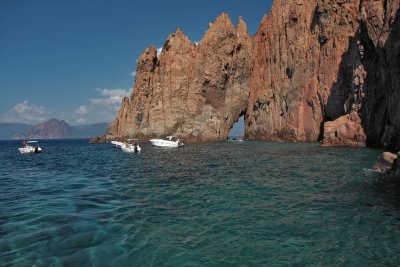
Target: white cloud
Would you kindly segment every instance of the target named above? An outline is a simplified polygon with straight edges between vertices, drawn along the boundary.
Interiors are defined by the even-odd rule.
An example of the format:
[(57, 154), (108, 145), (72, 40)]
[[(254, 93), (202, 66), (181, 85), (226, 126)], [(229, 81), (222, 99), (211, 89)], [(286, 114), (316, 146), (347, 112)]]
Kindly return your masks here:
[(96, 105), (103, 106), (106, 108), (112, 108), (112, 109), (117, 111), (118, 110), (124, 96), (111, 96), (107, 98), (100, 98), (90, 99), (91, 106), (92, 105)]
[(77, 114), (84, 115), (88, 113), (88, 107), (85, 105), (81, 105), (80, 107), (75, 110), (76, 115)]
[(44, 107), (40, 106), (31, 105), (30, 106), (29, 101), (25, 100), (24, 101), (15, 105), (11, 110), (13, 112), (20, 114), (34, 112), (32, 113), (37, 113), (41, 114), (45, 111)]
[(130, 73), (130, 76), (135, 77), (136, 75), (136, 71), (134, 71)]
[(193, 43), (197, 46), (199, 42), (197, 41), (196, 41)]
[(115, 89), (105, 89), (97, 88), (97, 92), (98, 91), (104, 96), (125, 96), (129, 95), (129, 90), (125, 89), (119, 89), (121, 88)]
[(1, 116), (1, 121), (6, 122), (14, 122), (21, 123), (34, 124), (45, 121), (51, 117), (51, 113), (42, 106), (31, 104), (28, 100), (24, 100), (24, 101), (16, 104), (7, 112)]
[(123, 98), (130, 95), (130, 90), (121, 88), (98, 88), (94, 91), (93, 98), (88, 99), (86, 103), (79, 104), (74, 108), (67, 111), (53, 110), (32, 103), (27, 100), (22, 101), (9, 108), (9, 110), (2, 114), (0, 114), (0, 122), (19, 123), (25, 123), (34, 125), (45, 121), (51, 118), (55, 118), (77, 124), (88, 124), (104, 122), (111, 122), (115, 117), (121, 105)]
[(85, 124), (86, 122), (86, 120), (84, 118), (80, 118), (75, 121), (79, 124)]
[(75, 109), (74, 112), (75, 116), (74, 121), (79, 124), (91, 123), (102, 122), (111, 122), (115, 118), (116, 114), (120, 107), (122, 102), (123, 98), (129, 96), (131, 90), (120, 88), (113, 89), (105, 88), (97, 88), (96, 90), (99, 94), (99, 96), (89, 99), (89, 103), (85, 105), (82, 105)]
[(105, 108), (110, 109), (117, 111), (118, 111), (119, 108), (123, 98), (129, 96), (129, 90), (125, 89), (104, 89), (98, 88), (97, 91), (100, 92), (103, 97), (101, 98), (94, 98), (90, 99), (90, 103), (93, 107), (93, 105), (101, 106)]

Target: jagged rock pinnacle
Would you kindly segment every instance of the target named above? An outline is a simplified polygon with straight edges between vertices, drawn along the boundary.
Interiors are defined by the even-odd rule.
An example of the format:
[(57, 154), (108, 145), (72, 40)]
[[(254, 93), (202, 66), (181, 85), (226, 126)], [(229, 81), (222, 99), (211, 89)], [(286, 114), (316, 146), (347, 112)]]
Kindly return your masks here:
[[(161, 58), (157, 58), (156, 47), (150, 47), (145, 50), (138, 61), (136, 80), (130, 103), (125, 101), (108, 132), (109, 136), (134, 136), (146, 139), (156, 136), (177, 135), (189, 140), (224, 140), (233, 124), (241, 114), (245, 114), (245, 139), (281, 141), (317, 141), (323, 134), (324, 122), (339, 119), (336, 123), (329, 123), (329, 139), (333, 145), (350, 143), (340, 139), (353, 138), (359, 144), (363, 142), (365, 133), (368, 143), (378, 145), (384, 132), (386, 143), (400, 145), (400, 110), (398, 106), (400, 99), (399, 89), (400, 81), (398, 60), (400, 23), (398, 1), (389, 1), (384, 5), (379, 1), (346, 1), (299, 0), (293, 1), (275, 0), (270, 13), (264, 16), (258, 31), (253, 37), (248, 35), (246, 23), (240, 16), (236, 29), (227, 13), (219, 15), (196, 46), (178, 29), (167, 38)], [(341, 132), (348, 125), (355, 125), (345, 134)]]

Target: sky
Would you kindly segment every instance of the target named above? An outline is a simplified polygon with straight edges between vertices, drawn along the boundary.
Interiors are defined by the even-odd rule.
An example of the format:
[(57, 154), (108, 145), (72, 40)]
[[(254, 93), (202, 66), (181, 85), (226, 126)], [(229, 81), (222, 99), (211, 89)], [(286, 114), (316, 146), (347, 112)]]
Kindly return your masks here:
[(143, 50), (150, 45), (161, 47), (170, 33), (179, 28), (194, 42), (199, 41), (209, 26), (209, 22), (214, 21), (219, 14), (227, 12), (236, 26), (239, 15), (243, 17), (247, 24), (249, 33), (253, 35), (257, 30), (264, 14), (268, 13), (272, 0), (203, 0), (195, 1), (171, 0), (167, 1), (95, 0), (0, 0), (0, 122), (12, 122), (36, 124), (51, 118), (63, 119), (72, 125), (87, 124), (112, 121), (116, 115), (123, 97), (129, 96), (133, 85), (137, 59)]

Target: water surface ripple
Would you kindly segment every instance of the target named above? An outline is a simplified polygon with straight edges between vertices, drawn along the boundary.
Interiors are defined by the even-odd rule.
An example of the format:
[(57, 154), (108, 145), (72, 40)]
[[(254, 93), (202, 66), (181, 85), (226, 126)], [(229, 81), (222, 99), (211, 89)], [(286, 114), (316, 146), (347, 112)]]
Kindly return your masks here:
[(126, 154), (109, 144), (89, 145), (86, 140), (42, 141), (44, 153), (35, 155), (22, 155), (17, 152), (18, 141), (0, 141), (0, 266), (263, 266), (270, 265), (347, 266), (400, 265), (400, 182), (374, 173), (370, 169), (380, 151), (366, 148), (321, 148), (318, 144), (249, 142), (194, 143), (178, 149), (158, 148), (142, 143), (143, 151), (139, 154)]

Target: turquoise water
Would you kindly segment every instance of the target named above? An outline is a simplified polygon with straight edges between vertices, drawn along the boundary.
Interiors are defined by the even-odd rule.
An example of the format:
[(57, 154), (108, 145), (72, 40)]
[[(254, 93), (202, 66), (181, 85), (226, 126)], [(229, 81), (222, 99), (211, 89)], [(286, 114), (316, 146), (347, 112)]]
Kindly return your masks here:
[(196, 143), (178, 149), (158, 148), (146, 143), (142, 144), (143, 151), (139, 154), (126, 154), (109, 144), (90, 145), (86, 140), (73, 141), (42, 141), (43, 154), (22, 155), (17, 152), (18, 142), (0, 141), (0, 266), (267, 266), (302, 265), (313, 266), (351, 266), (400, 265), (400, 182), (374, 173), (370, 169), (380, 151), (366, 148), (321, 148), (318, 144), (249, 142)]

